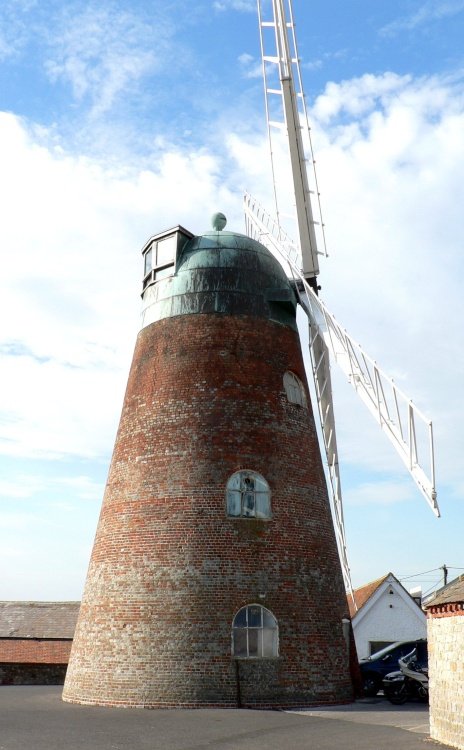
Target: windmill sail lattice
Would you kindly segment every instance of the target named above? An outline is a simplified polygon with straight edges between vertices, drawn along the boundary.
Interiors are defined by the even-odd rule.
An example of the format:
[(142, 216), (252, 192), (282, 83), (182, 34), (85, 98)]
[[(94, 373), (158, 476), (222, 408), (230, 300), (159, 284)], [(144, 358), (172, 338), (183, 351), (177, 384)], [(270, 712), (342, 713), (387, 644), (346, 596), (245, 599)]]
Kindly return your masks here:
[[(297, 232), (292, 227), (291, 234), (298, 236), (302, 255), (303, 273), (308, 280), (316, 277), (319, 272), (318, 256), (325, 253), (325, 239), (311, 137), (298, 54), (291, 0), (257, 0), (259, 23), (267, 126), (270, 146), (276, 217), (279, 229), (284, 233), (284, 227), (289, 225), (289, 220), (296, 220)], [(281, 150), (287, 152), (290, 158), (281, 158)], [(293, 192), (287, 189), (288, 180), (293, 184)], [(290, 173), (286, 172), (284, 165), (290, 166)]]
[[(321, 237), (325, 255), (325, 239), (313, 151), (298, 56), (293, 17), (292, 0), (257, 0), (263, 70), (267, 128), (269, 137), (276, 213), (275, 219), (249, 195), (245, 194), (245, 219), (248, 234), (265, 245), (280, 258), (295, 282), (295, 288), (309, 321), (309, 348), (332, 494), (332, 509), (339, 552), (347, 590), (352, 594), (351, 578), (347, 555), (330, 371), (329, 352), (341, 368), (351, 384), (398, 452), (435, 515), (440, 515), (436, 498), (433, 438), (432, 425), (396, 385), (343, 329), (317, 296), (317, 276), (319, 272), (317, 228)], [(275, 155), (283, 141), (274, 136), (276, 130), (286, 142), (293, 192), (288, 190), (288, 180), (278, 177), (279, 160)], [(282, 208), (281, 195), (288, 197), (290, 191), (293, 198), (298, 242), (293, 241), (285, 226), (286, 212)], [(309, 180), (307, 166), (308, 161), (312, 167), (312, 188)], [(319, 219), (314, 219), (314, 206)]]
[[(351, 592), (351, 583), (346, 544), (330, 372), (329, 352), (344, 372), (348, 380), (394, 446), (435, 515), (440, 515), (436, 497), (433, 434), (432, 424), (413, 403), (362, 349), (338, 323), (307, 282), (299, 268), (294, 244), (287, 238), (282, 243), (276, 221), (247, 193), (244, 198), (244, 204), (247, 233), (278, 254), (293, 276), (301, 305), (308, 316), (309, 326), (309, 347), (332, 495), (332, 507), (338, 546), (346, 587)], [(418, 439), (419, 434), (426, 436), (425, 442)]]
[(345, 534), (339, 465), (332, 395), (329, 355), (325, 341), (310, 316), (312, 309), (307, 301), (312, 297), (317, 298), (300, 271), (294, 243), (279, 229), (275, 221), (249, 194), (245, 194), (244, 205), (247, 234), (268, 247), (281, 261), (296, 282), (295, 286), (301, 305), (308, 315), (309, 331), (309, 347), (320, 421), (327, 462), (327, 470), (330, 487), (330, 497), (336, 538), (345, 586), (348, 592), (353, 595)]
[[(274, 219), (249, 194), (245, 195), (244, 203), (247, 234), (264, 244), (280, 258), (294, 280), (300, 303), (308, 316), (309, 326), (309, 348), (332, 496), (332, 509), (338, 546), (346, 588), (352, 594), (351, 578), (347, 555), (330, 371), (329, 351), (399, 454), (434, 513), (439, 516), (435, 485), (434, 453), (432, 425), (394, 383), (346, 332), (317, 296), (318, 255), (318, 233), (325, 253), (325, 239), (310, 131), (298, 57), (291, 0), (257, 0), (261, 44), (267, 125), (270, 146), (276, 214)], [(286, 212), (282, 210), (281, 195), (288, 196), (287, 182), (279, 178), (276, 151), (281, 143), (274, 135), (275, 130), (285, 136), (293, 186), (294, 214), (297, 220), (297, 235), (299, 242), (295, 242), (285, 228)], [(308, 176), (307, 162), (312, 164), (312, 187)], [(314, 206), (318, 219), (314, 219)]]
[[(323, 421), (333, 412), (331, 402), (324, 399), (329, 383), (324, 373), (320, 378), (319, 373), (329, 369), (328, 364), (323, 364), (327, 356), (322, 342), (345, 374), (350, 383), (395, 447), (435, 515), (440, 516), (435, 483), (434, 448), (432, 423), (397, 386), (391, 377), (385, 374), (378, 365), (347, 332), (339, 323), (307, 283), (298, 267), (294, 252), (288, 254), (285, 244), (277, 241), (272, 234), (276, 223), (250, 195), (246, 193), (244, 202), (247, 232), (272, 250), (278, 252), (283, 263), (289, 267), (297, 283), (301, 305), (308, 315), (310, 328), (309, 342), (317, 392), (323, 401), (319, 406)], [(334, 428), (327, 425), (325, 431), (329, 463), (335, 459), (330, 449), (331, 441), (335, 440)]]

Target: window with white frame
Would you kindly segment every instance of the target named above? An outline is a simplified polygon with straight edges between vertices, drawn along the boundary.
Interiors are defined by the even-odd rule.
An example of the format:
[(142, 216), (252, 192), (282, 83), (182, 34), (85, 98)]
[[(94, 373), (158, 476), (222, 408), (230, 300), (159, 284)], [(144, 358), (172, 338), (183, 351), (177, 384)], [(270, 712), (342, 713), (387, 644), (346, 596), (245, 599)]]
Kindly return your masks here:
[(232, 628), (232, 655), (237, 658), (270, 658), (278, 656), (278, 623), (272, 612), (260, 605), (252, 604), (241, 608), (234, 617)]
[(144, 258), (144, 278), (153, 271), (153, 278), (155, 281), (170, 275), (174, 274), (174, 265), (176, 257), (177, 238), (175, 234), (170, 235), (153, 242), (145, 253)]
[(227, 499), (227, 515), (231, 517), (242, 518), (249, 518), (266, 519), (271, 517), (270, 494), (269, 486), (265, 479), (258, 473), (251, 471), (240, 471), (233, 474), (229, 479), (227, 483), (226, 493)]
[(297, 376), (293, 372), (287, 371), (284, 375), (283, 380), (284, 388), (289, 402), (307, 408), (307, 400), (305, 390), (303, 384)]

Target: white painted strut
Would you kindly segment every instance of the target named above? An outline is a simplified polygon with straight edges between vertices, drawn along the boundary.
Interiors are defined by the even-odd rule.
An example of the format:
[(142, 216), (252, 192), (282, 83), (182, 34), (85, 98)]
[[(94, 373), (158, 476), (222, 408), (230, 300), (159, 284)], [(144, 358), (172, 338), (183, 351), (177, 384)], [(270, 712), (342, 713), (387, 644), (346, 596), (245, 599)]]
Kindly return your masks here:
[[(319, 336), (308, 317), (309, 327), (310, 355), (320, 421), (327, 462), (327, 472), (330, 489), (331, 508), (337, 545), (346, 590), (351, 596), (355, 609), (356, 604), (353, 592), (346, 544), (339, 465), (335, 426), (330, 369), (329, 354), (323, 337)], [(303, 309), (309, 314), (309, 309), (305, 300), (307, 283), (298, 269), (299, 256), (297, 250), (288, 236), (279, 229), (276, 221), (247, 193), (244, 198), (246, 229), (248, 235), (264, 244), (276, 256), (281, 260), (289, 275), (300, 281), (297, 289)], [(278, 233), (278, 240), (274, 234)]]
[[(308, 285), (304, 282), (308, 315), (315, 335), (322, 338), (336, 361), (359, 396), (394, 446), (435, 515), (440, 516), (435, 485), (433, 430), (432, 424), (397, 386), (393, 380), (382, 371), (374, 360), (368, 356), (340, 325)], [(425, 436), (427, 446), (425, 454), (421, 452), (418, 437), (419, 428)]]
[[(299, 241), (302, 260), (302, 273), (307, 280), (315, 279), (319, 272), (318, 247), (316, 227), (319, 226), (325, 253), (325, 242), (324, 231), (320, 209), (319, 194), (314, 166), (309, 125), (301, 80), (293, 19), (291, 0), (272, 0), (272, 19), (263, 20), (262, 0), (258, 0), (258, 10), (260, 30), (267, 121), (273, 173), (277, 220), (281, 226), (283, 200), (279, 194), (282, 189), (287, 195), (289, 190), (276, 179), (276, 169), (273, 145), (273, 130), (285, 129), (287, 133)], [(313, 166), (313, 184), (311, 189), (309, 185), (307, 163), (310, 158)], [(270, 42), (265, 33), (266, 29), (273, 31), (273, 41), (272, 54), (267, 54)], [(314, 219), (311, 193), (316, 198), (315, 203), (318, 210), (318, 221)], [(303, 131), (309, 155), (307, 159), (303, 137)]]
[[(288, 273), (294, 280), (300, 303), (308, 316), (310, 354), (328, 469), (334, 525), (345, 584), (355, 604), (347, 555), (330, 373), (329, 351), (344, 372), (351, 384), (398, 452), (434, 513), (440, 515), (436, 499), (432, 425), (337, 322), (315, 293), (317, 286), (319, 245), (326, 255), (324, 231), (311, 137), (299, 63), (293, 19), (292, 0), (257, 0), (263, 68), (267, 129), (269, 138), (276, 215), (274, 220), (249, 194), (245, 195), (245, 217), (248, 234), (268, 247), (282, 262)], [(278, 158), (279, 140), (286, 131), (290, 160), (292, 185), (285, 179), (277, 179), (277, 171), (282, 165)], [(296, 215), (298, 243), (293, 241), (283, 226), (284, 212), (282, 208), (293, 191)], [(423, 444), (416, 435), (425, 429), (427, 449), (423, 456)], [(269, 10), (266, 19), (263, 14), (263, 5)], [(313, 170), (306, 170), (310, 160)]]
[[(299, 288), (300, 301), (308, 316), (310, 324), (310, 346), (317, 393), (326, 394), (326, 374), (319, 375), (321, 370), (329, 370), (321, 365), (325, 357), (323, 343), (341, 368), (359, 397), (367, 407), (399, 454), (418, 487), (436, 516), (440, 515), (435, 484), (434, 449), (432, 424), (413, 403), (363, 350), (339, 324), (323, 303), (306, 282), (295, 260), (295, 256), (287, 252), (285, 244), (278, 241), (272, 235), (273, 221), (250, 195), (245, 195), (245, 212), (248, 232), (271, 250), (279, 253), (285, 266), (290, 268)], [(335, 427), (322, 425), (329, 465), (333, 459), (328, 441)], [(329, 403), (319, 403), (319, 409), (322, 420), (325, 413), (333, 414), (331, 394)], [(423, 442), (418, 439), (418, 432), (424, 435)]]

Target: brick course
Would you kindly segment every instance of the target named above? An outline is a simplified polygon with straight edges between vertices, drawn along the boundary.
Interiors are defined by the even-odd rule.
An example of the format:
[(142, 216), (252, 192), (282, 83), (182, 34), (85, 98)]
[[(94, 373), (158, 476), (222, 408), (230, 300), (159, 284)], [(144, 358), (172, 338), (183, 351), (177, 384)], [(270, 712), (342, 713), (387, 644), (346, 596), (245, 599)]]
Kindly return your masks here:
[[(63, 695), (66, 701), (90, 704), (156, 707), (243, 706), (270, 707), (349, 701), (353, 697), (341, 621), (346, 601), (312, 411), (289, 403), (283, 388), (283, 373), (291, 369), (307, 387), (298, 335), (289, 327), (249, 316), (198, 314), (164, 319), (142, 329), (137, 340)], [(280, 654), (276, 659), (235, 661), (231, 656), (231, 625), (238, 608), (255, 603), (268, 607), (279, 621)], [(271, 488), (272, 520), (232, 519), (226, 516), (225, 489), (228, 478), (239, 469), (254, 470), (263, 475)]]
[(33, 663), (64, 664), (68, 663), (72, 640), (49, 639), (45, 640), (39, 639), (0, 639), (0, 662), (9, 663)]

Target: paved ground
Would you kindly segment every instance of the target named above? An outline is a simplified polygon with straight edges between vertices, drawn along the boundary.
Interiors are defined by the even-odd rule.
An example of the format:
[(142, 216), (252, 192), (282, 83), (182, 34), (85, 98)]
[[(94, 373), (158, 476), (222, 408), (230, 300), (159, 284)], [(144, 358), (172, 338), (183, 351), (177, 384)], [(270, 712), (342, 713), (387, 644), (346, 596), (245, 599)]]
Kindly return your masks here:
[(370, 699), (363, 699), (347, 706), (329, 707), (317, 709), (310, 709), (299, 712), (304, 715), (371, 725), (395, 727), (420, 734), (429, 737), (429, 715), (428, 706), (417, 702), (411, 702), (399, 707), (395, 707), (382, 697)]
[(401, 707), (394, 707), (382, 699), (363, 701), (344, 707), (311, 709), (294, 712), (235, 710), (174, 710), (112, 709), (85, 707), (62, 703), (60, 687), (1, 686), (0, 691), (0, 750), (336, 750), (419, 750), (446, 749), (428, 739), (428, 709), (422, 704), (409, 703)]

